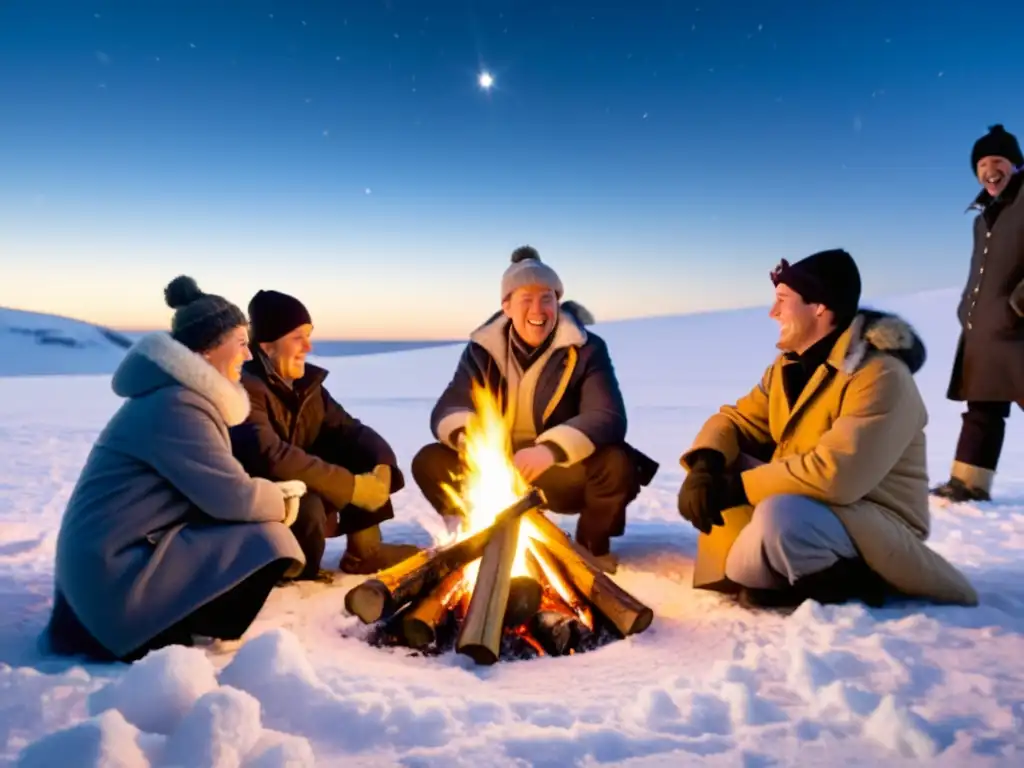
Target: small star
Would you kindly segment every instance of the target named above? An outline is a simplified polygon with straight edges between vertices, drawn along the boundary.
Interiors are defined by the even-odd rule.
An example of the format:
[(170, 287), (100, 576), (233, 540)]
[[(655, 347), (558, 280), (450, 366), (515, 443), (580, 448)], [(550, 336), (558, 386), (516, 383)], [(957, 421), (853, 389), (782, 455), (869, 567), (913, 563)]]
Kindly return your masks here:
[(646, 112), (642, 114), (642, 119), (647, 119), (648, 117), (648, 113)]
[(196, 47), (197, 46), (193, 43), (190, 43), (189, 45), (191, 49), (195, 49)]
[(372, 194), (372, 192), (371, 188), (368, 187), (364, 189), (364, 194), (368, 196)]
[(486, 90), (490, 90), (494, 84), (494, 78), (488, 71), (482, 71), (478, 77), (478, 83), (481, 89)]
[(323, 137), (329, 137), (330, 132), (329, 129), (324, 129), (322, 133)]
[(941, 78), (944, 76), (944, 73), (945, 72), (941, 71), (938, 73), (938, 77)]

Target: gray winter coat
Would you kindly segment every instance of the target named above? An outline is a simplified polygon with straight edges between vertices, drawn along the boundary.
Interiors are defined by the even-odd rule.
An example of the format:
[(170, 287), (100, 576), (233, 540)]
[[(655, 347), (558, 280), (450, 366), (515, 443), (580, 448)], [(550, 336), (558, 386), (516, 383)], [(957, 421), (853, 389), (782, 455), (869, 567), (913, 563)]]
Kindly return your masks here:
[(232, 454), (228, 428), (245, 420), (250, 405), (244, 389), (221, 375), (202, 358), (162, 332), (146, 336), (131, 348), (112, 378), (114, 393), (127, 399), (97, 439), (69, 501), (58, 536), (55, 583), (83, 626), (112, 653), (123, 657), (263, 567), (283, 557), (297, 562), (288, 570), (299, 571), (305, 559), (291, 531), (282, 523), (285, 513), (283, 495), (271, 481), (249, 477)]

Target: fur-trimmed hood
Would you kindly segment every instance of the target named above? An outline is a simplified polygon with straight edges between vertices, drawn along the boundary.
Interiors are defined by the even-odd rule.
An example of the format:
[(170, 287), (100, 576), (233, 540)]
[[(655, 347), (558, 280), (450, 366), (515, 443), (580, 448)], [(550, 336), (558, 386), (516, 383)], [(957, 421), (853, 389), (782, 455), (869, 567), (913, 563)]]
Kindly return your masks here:
[(851, 373), (857, 369), (864, 360), (869, 350), (874, 350), (891, 355), (903, 361), (914, 375), (922, 368), (927, 358), (926, 349), (922, 339), (908, 322), (894, 314), (871, 309), (860, 309), (851, 325), (850, 341), (843, 360), (843, 368), (846, 373)]
[[(580, 347), (586, 344), (588, 336), (584, 326), (595, 323), (594, 316), (581, 304), (571, 300), (560, 303), (557, 325), (553, 332), (555, 336), (550, 347), (556, 349), (572, 346)], [(496, 361), (504, 360), (507, 343), (507, 330), (510, 320), (499, 310), (483, 324), (471, 333), (470, 340), (484, 348)]]
[(203, 397), (215, 406), (230, 428), (245, 421), (250, 411), (250, 401), (244, 388), (223, 376), (201, 356), (175, 340), (168, 333), (158, 332), (144, 336), (130, 348), (112, 377), (112, 389), (119, 397), (135, 399), (170, 386), (181, 386)]

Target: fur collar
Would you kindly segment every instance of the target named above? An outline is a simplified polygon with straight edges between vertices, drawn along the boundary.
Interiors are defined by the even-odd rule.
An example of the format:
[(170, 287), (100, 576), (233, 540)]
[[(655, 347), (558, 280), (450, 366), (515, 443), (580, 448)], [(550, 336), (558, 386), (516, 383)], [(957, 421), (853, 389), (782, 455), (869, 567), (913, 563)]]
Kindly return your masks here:
[[(574, 346), (583, 346), (587, 341), (587, 333), (584, 327), (585, 320), (580, 317), (581, 311), (585, 318), (593, 319), (585, 308), (572, 302), (566, 302), (560, 306), (558, 321), (550, 348), (554, 350)], [(470, 341), (476, 343), (485, 349), (499, 365), (503, 366), (507, 351), (508, 343), (507, 329), (511, 321), (502, 312), (498, 312), (470, 335)]]
[(848, 374), (855, 372), (863, 363), (871, 350), (894, 356), (903, 361), (913, 374), (919, 371), (926, 361), (926, 351), (923, 341), (910, 324), (897, 315), (863, 308), (858, 314), (845, 334), (845, 350), (842, 339), (836, 346), (834, 353), (838, 358), (836, 367)]
[(209, 401), (218, 411), (230, 428), (244, 422), (250, 412), (250, 403), (247, 393), (241, 384), (232, 382), (221, 374), (201, 356), (175, 340), (166, 331), (145, 335), (129, 351), (114, 375), (112, 385), (116, 395), (129, 398), (137, 397), (164, 387), (171, 383), (176, 383)]

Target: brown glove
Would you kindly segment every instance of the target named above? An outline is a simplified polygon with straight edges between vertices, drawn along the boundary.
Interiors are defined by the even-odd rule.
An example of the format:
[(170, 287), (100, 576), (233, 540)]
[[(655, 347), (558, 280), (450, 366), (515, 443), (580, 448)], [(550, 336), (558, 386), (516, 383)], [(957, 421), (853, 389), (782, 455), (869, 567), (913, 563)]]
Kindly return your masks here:
[(1009, 303), (1014, 312), (1020, 317), (1024, 319), (1024, 281), (1020, 281), (1014, 289), (1011, 294), (1009, 299)]

